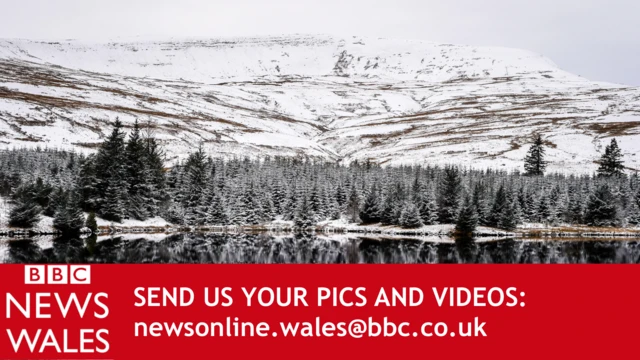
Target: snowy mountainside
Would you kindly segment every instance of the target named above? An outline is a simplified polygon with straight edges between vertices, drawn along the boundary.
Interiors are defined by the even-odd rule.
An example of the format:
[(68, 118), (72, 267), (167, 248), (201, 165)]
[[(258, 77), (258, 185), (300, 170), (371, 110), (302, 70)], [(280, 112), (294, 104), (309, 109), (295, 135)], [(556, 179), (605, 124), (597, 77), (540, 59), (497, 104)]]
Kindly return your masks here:
[(640, 89), (627, 86), (593, 82), (559, 69), (547, 58), (524, 50), (447, 45), (418, 41), (320, 36), (288, 36), (282, 37), (226, 39), (197, 39), (87, 43), (76, 41), (42, 42), (23, 40), (0, 40), (0, 147), (28, 146), (53, 147), (92, 151), (110, 130), (109, 124), (118, 117), (129, 127), (137, 118), (161, 139), (171, 160), (182, 157), (201, 143), (209, 152), (224, 156), (302, 155), (345, 161), (370, 159), (387, 164), (457, 163), (466, 166), (520, 168), (531, 135), (539, 131), (546, 137), (552, 170), (582, 172), (595, 170), (597, 157), (611, 137), (615, 135), (624, 151), (627, 167), (640, 169), (640, 141)]

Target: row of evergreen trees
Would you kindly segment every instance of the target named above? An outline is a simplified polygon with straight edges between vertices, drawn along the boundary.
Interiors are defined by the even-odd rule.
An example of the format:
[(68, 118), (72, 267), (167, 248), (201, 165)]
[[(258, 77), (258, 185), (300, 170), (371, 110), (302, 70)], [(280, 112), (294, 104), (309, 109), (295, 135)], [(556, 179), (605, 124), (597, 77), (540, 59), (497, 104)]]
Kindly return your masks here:
[[(581, 176), (554, 174), (544, 175), (544, 142), (538, 137), (534, 142), (525, 163), (526, 173), (486, 170), (474, 170), (451, 166), (444, 167), (416, 166), (381, 167), (375, 164), (354, 162), (348, 166), (299, 158), (266, 158), (259, 161), (246, 159), (223, 160), (209, 157), (201, 147), (168, 171), (164, 168), (162, 151), (149, 131), (135, 124), (127, 137), (121, 123), (117, 121), (112, 132), (94, 155), (86, 156), (61, 151), (17, 150), (0, 152), (0, 194), (11, 197), (14, 204), (10, 217), (12, 226), (33, 227), (41, 214), (54, 217), (54, 225), (64, 232), (75, 232), (85, 225), (84, 213), (96, 214), (102, 218), (117, 222), (127, 219), (144, 220), (158, 215), (175, 224), (191, 226), (218, 225), (256, 225), (279, 219), (293, 221), (297, 228), (308, 228), (324, 220), (338, 219), (367, 224), (381, 223), (412, 228), (435, 224), (455, 224), (460, 233), (470, 233), (479, 225), (511, 230), (523, 222), (582, 224), (597, 226), (635, 226), (640, 224), (640, 182), (636, 174), (624, 175), (620, 152), (615, 140), (607, 147), (597, 176)], [(90, 225), (95, 228), (95, 218), (92, 214)]]

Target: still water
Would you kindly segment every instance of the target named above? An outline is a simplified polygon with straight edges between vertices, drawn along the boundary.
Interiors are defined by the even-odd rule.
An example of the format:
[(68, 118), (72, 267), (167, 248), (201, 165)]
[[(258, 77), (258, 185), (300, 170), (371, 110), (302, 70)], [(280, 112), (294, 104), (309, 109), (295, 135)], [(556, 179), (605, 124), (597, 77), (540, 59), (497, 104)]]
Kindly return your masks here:
[(153, 234), (92, 237), (81, 239), (48, 238), (44, 237), (28, 239), (0, 239), (0, 262), (5, 263), (338, 263), (564, 263), (640, 263), (640, 243), (636, 240), (631, 241), (614, 239), (562, 240), (521, 240), (507, 239), (457, 240), (439, 237), (419, 238), (398, 238), (345, 235), (322, 236), (316, 235), (230, 234), (190, 234), (173, 235)]

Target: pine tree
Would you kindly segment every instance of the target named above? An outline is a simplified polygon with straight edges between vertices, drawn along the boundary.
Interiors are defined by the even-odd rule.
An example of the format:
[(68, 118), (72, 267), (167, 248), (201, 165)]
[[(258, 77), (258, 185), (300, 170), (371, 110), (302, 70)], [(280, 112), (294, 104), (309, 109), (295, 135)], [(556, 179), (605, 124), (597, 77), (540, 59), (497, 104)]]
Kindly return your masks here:
[(399, 220), (400, 225), (405, 228), (418, 228), (424, 225), (421, 219), (420, 214), (416, 206), (411, 202), (407, 201), (402, 208)]
[(439, 207), (439, 222), (443, 224), (454, 224), (457, 219), (459, 210), (462, 187), (461, 177), (458, 168), (448, 166), (444, 169), (444, 173), (440, 185), (439, 199), (438, 203)]
[(166, 186), (166, 175), (164, 167), (164, 153), (151, 132), (148, 126), (146, 135), (144, 138), (144, 144), (146, 164), (146, 175), (148, 194), (149, 198), (147, 202), (147, 207), (146, 211), (149, 217), (154, 217), (158, 215), (160, 210), (160, 206), (167, 201)]
[(36, 200), (38, 191), (35, 184), (26, 184), (18, 187), (12, 196), (14, 207), (10, 210), (9, 217), (9, 225), (17, 227), (28, 228), (33, 226), (39, 222), (41, 218), (41, 214), (43, 210)]
[(540, 198), (536, 212), (537, 221), (545, 223), (549, 223), (553, 222), (554, 216), (554, 212), (551, 206), (549, 199), (547, 195), (543, 193), (543, 194)]
[(422, 221), (425, 225), (432, 225), (437, 224), (438, 214), (438, 210), (437, 206), (436, 199), (432, 191), (427, 191), (420, 197), (419, 210)]
[(182, 201), (186, 212), (185, 221), (186, 225), (202, 225), (206, 216), (206, 208), (203, 207), (203, 197), (206, 193), (208, 179), (207, 164), (207, 157), (201, 145), (196, 152), (190, 154), (185, 164), (184, 168), (185, 176), (184, 193)]
[(477, 223), (481, 225), (489, 225), (489, 210), (487, 206), (486, 194), (485, 189), (482, 183), (479, 182), (475, 184), (473, 192), (471, 201), (475, 211), (477, 215)]
[(544, 171), (548, 163), (544, 160), (545, 153), (544, 144), (540, 134), (534, 136), (534, 141), (529, 150), (525, 158), (524, 163), (525, 171), (526, 175), (540, 176), (544, 174)]
[(581, 195), (577, 188), (574, 186), (569, 186), (569, 201), (567, 205), (566, 216), (566, 220), (570, 223), (582, 223), (583, 219), (583, 205)]
[(326, 217), (324, 199), (322, 198), (320, 190), (318, 186), (317, 181), (312, 188), (310, 192), (309, 199), (310, 205), (313, 212), (320, 220)]
[(601, 158), (599, 162), (600, 165), (597, 171), (598, 175), (604, 177), (620, 176), (624, 174), (624, 166), (622, 160), (622, 154), (620, 149), (615, 138), (613, 138), (610, 143), (610, 144), (606, 146), (605, 151)]
[(364, 224), (378, 223), (381, 219), (380, 215), (380, 211), (379, 194), (377, 190), (377, 186), (374, 182), (374, 184), (369, 192), (360, 212), (360, 218)]
[(98, 230), (98, 224), (97, 226), (96, 216), (94, 212), (90, 212), (86, 219), (85, 223), (85, 227), (87, 227), (94, 234), (96, 234)]
[(315, 217), (312, 211), (307, 195), (305, 194), (302, 198), (297, 212), (296, 213), (294, 223), (295, 227), (303, 231), (312, 228), (315, 223), (314, 217)]
[(335, 197), (337, 202), (341, 209), (346, 209), (347, 199), (347, 194), (342, 184), (343, 183), (339, 183), (336, 190), (336, 194)]
[(399, 225), (399, 216), (402, 209), (402, 203), (400, 198), (401, 194), (399, 192), (397, 188), (393, 190), (390, 186), (386, 192), (382, 205), (381, 218), (381, 223), (389, 225)]
[(108, 179), (101, 207), (101, 217), (110, 221), (121, 222), (125, 216), (125, 203), (124, 199), (126, 198), (126, 183), (124, 179), (115, 175)]
[(512, 199), (508, 198), (505, 204), (506, 205), (502, 208), (502, 212), (500, 214), (498, 224), (497, 223), (498, 228), (508, 231), (511, 231), (516, 229), (518, 221), (516, 209), (516, 206)]
[(595, 226), (617, 226), (619, 222), (618, 215), (618, 210), (616, 204), (616, 200), (608, 184), (605, 183), (598, 186), (589, 197), (585, 214), (585, 221), (588, 225)]
[(473, 203), (472, 199), (468, 195), (465, 199), (460, 211), (457, 219), (456, 224), (455, 230), (458, 235), (465, 237), (470, 237), (475, 230), (478, 222), (478, 218), (476, 212), (476, 207)]
[(81, 209), (79, 201), (74, 193), (66, 194), (66, 195), (58, 205), (57, 210), (54, 216), (53, 223), (54, 228), (66, 235), (74, 235), (78, 234), (84, 225), (85, 221), (84, 214)]
[(216, 193), (212, 198), (207, 210), (206, 219), (206, 225), (214, 225), (223, 226), (228, 224), (229, 220), (225, 210), (223, 199)]
[(42, 209), (36, 202), (31, 201), (17, 200), (16, 202), (16, 206), (10, 210), (9, 219), (9, 225), (16, 227), (29, 228), (40, 222)]
[(125, 198), (128, 187), (126, 180), (125, 145), (125, 135), (122, 130), (123, 126), (119, 119), (116, 119), (112, 132), (105, 140), (98, 151), (95, 160), (95, 164), (94, 168), (97, 181), (95, 206), (98, 213), (106, 220), (121, 221), (124, 217)]
[(501, 184), (497, 191), (495, 195), (494, 200), (489, 216), (488, 221), (488, 225), (494, 227), (498, 227), (502, 217), (504, 213), (504, 209), (508, 207), (507, 193), (505, 187)]
[(637, 204), (636, 202), (631, 202), (631, 203), (628, 210), (627, 211), (627, 217), (626, 219), (628, 223), (634, 226), (640, 226), (640, 208)]
[(125, 153), (125, 164), (126, 178), (128, 187), (127, 192), (126, 211), (129, 216), (135, 219), (144, 220), (149, 217), (148, 204), (153, 201), (152, 197), (150, 179), (147, 179), (150, 175), (147, 167), (148, 161), (144, 143), (140, 133), (140, 128), (137, 120), (136, 120), (132, 131), (126, 144)]
[(101, 186), (100, 181), (97, 176), (96, 164), (98, 159), (93, 154), (84, 159), (84, 160), (80, 166), (80, 172), (78, 175), (78, 190), (81, 196), (81, 204), (83, 209), (87, 211), (94, 211), (98, 209), (102, 199), (103, 194), (100, 191)]
[(360, 196), (354, 184), (351, 188), (347, 203), (347, 214), (349, 222), (359, 223), (361, 219), (359, 218), (360, 208)]

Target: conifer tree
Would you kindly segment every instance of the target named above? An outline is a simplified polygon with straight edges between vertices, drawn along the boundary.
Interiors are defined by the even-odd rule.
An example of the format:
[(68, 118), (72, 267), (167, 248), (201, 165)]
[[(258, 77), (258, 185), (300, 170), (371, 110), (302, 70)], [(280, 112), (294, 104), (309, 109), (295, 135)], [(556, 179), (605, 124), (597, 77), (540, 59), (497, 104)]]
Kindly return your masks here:
[(206, 225), (214, 225), (223, 226), (228, 224), (229, 220), (224, 207), (224, 202), (220, 195), (216, 193), (213, 196), (207, 210), (206, 219)]
[(433, 225), (437, 223), (438, 216), (438, 212), (436, 200), (435, 196), (432, 191), (425, 191), (420, 198), (419, 209), (420, 214), (423, 224), (428, 225)]
[(183, 202), (186, 214), (184, 222), (188, 225), (201, 225), (206, 214), (203, 205), (203, 198), (206, 193), (208, 176), (207, 167), (207, 157), (201, 145), (197, 151), (190, 154), (185, 164), (185, 183), (183, 187), (184, 194), (183, 198)]
[(551, 223), (554, 218), (554, 212), (551, 206), (549, 199), (547, 195), (543, 193), (539, 200), (536, 213), (537, 221), (545, 223)]
[(474, 187), (472, 196), (471, 200), (472, 204), (477, 215), (477, 223), (481, 225), (489, 225), (489, 221), (490, 215), (489, 210), (487, 207), (486, 193), (483, 184), (479, 182), (477, 182)]
[(125, 144), (125, 135), (122, 130), (123, 126), (119, 119), (116, 119), (112, 132), (103, 143), (98, 151), (95, 160), (95, 168), (97, 183), (97, 194), (96, 209), (103, 219), (120, 222), (124, 217), (124, 211), (125, 199), (128, 187), (126, 180), (126, 164), (124, 160)]
[(507, 198), (507, 200), (504, 207), (503, 207), (499, 217), (498, 226), (501, 229), (509, 231), (515, 230), (517, 225), (518, 221), (515, 202), (511, 198)]
[(94, 212), (90, 212), (86, 219), (85, 223), (85, 227), (86, 227), (93, 233), (91, 234), (96, 234), (98, 230), (98, 224), (97, 226), (96, 216)]
[(454, 167), (449, 166), (444, 169), (443, 176), (440, 185), (439, 199), (438, 203), (439, 209), (439, 222), (443, 224), (454, 224), (457, 219), (459, 210), (462, 185), (460, 174), (458, 169)]
[(151, 186), (149, 178), (150, 174), (148, 170), (148, 158), (146, 152), (144, 143), (140, 133), (140, 128), (137, 120), (136, 120), (132, 131), (129, 136), (125, 149), (125, 163), (126, 179), (128, 187), (127, 192), (126, 210), (130, 217), (140, 220), (144, 220), (150, 216), (147, 210), (149, 202), (152, 202)]
[(601, 157), (599, 163), (599, 167), (597, 171), (598, 175), (604, 177), (621, 176), (624, 172), (624, 166), (622, 160), (622, 154), (620, 149), (615, 138), (613, 138), (610, 143), (610, 144), (606, 146), (605, 151)]
[(53, 223), (54, 228), (66, 235), (73, 235), (78, 234), (84, 225), (85, 221), (84, 214), (80, 208), (80, 204), (76, 195), (72, 193), (70, 194), (65, 194), (58, 205), (57, 210), (54, 216)]
[(97, 210), (100, 203), (101, 203), (100, 198), (104, 195), (101, 194), (99, 189), (100, 185), (97, 177), (96, 164), (96, 155), (92, 154), (85, 158), (80, 165), (80, 172), (78, 176), (78, 190), (81, 196), (81, 204), (83, 209), (87, 211), (93, 211)]
[(10, 211), (9, 218), (9, 226), (28, 228), (33, 226), (39, 222), (41, 218), (42, 209), (36, 202), (26, 198), (19, 198), (15, 200), (14, 199), (15, 205)]
[(488, 225), (494, 227), (498, 227), (501, 219), (504, 213), (504, 209), (508, 207), (507, 195), (506, 190), (503, 184), (501, 184), (496, 193), (494, 199), (492, 207), (489, 216), (488, 221)]
[(524, 163), (525, 171), (526, 175), (540, 176), (544, 174), (547, 163), (544, 159), (545, 154), (544, 143), (540, 134), (534, 136), (534, 141), (529, 150), (525, 158)]
[(147, 204), (147, 213), (149, 217), (153, 217), (157, 216), (160, 210), (160, 206), (167, 201), (166, 186), (166, 175), (164, 167), (164, 153), (154, 137), (149, 127), (147, 127), (147, 131), (144, 137), (144, 145), (146, 164), (146, 172), (147, 189), (149, 198)]
[(366, 198), (364, 203), (360, 212), (360, 218), (364, 224), (368, 224), (377, 223), (381, 221), (380, 212), (379, 194), (377, 190), (377, 186), (375, 182)]
[(566, 220), (570, 223), (582, 223), (583, 219), (583, 205), (580, 192), (578, 190), (575, 186), (570, 186), (568, 192), (569, 190), (569, 201), (567, 205), (566, 216)]
[(325, 218), (325, 208), (324, 199), (322, 198), (320, 190), (316, 181), (311, 189), (309, 196), (309, 200), (311, 208), (314, 214), (320, 219)]
[(470, 237), (475, 230), (478, 222), (478, 218), (476, 212), (476, 207), (470, 197), (466, 196), (463, 204), (460, 211), (457, 219), (456, 224), (455, 230), (458, 235), (465, 237)]
[(347, 215), (350, 222), (359, 223), (360, 221), (359, 215), (360, 213), (360, 196), (354, 184), (351, 188), (347, 203)]
[(347, 199), (347, 194), (342, 184), (343, 183), (339, 183), (336, 189), (336, 193), (335, 197), (337, 202), (341, 209), (346, 209)]
[(640, 208), (637, 204), (636, 202), (631, 202), (631, 203), (628, 210), (627, 211), (627, 221), (630, 225), (637, 226), (635, 227), (640, 226)]
[(399, 220), (399, 225), (405, 228), (420, 228), (423, 224), (421, 219), (420, 214), (416, 206), (411, 202), (407, 200), (402, 208)]
[(302, 198), (297, 212), (296, 213), (294, 223), (295, 227), (303, 231), (312, 228), (315, 222), (314, 215), (311, 208), (307, 195), (305, 194)]
[(596, 187), (596, 188), (589, 197), (586, 208), (585, 215), (585, 221), (588, 225), (595, 226), (617, 226), (619, 222), (615, 196), (614, 196), (609, 185), (604, 183)]

